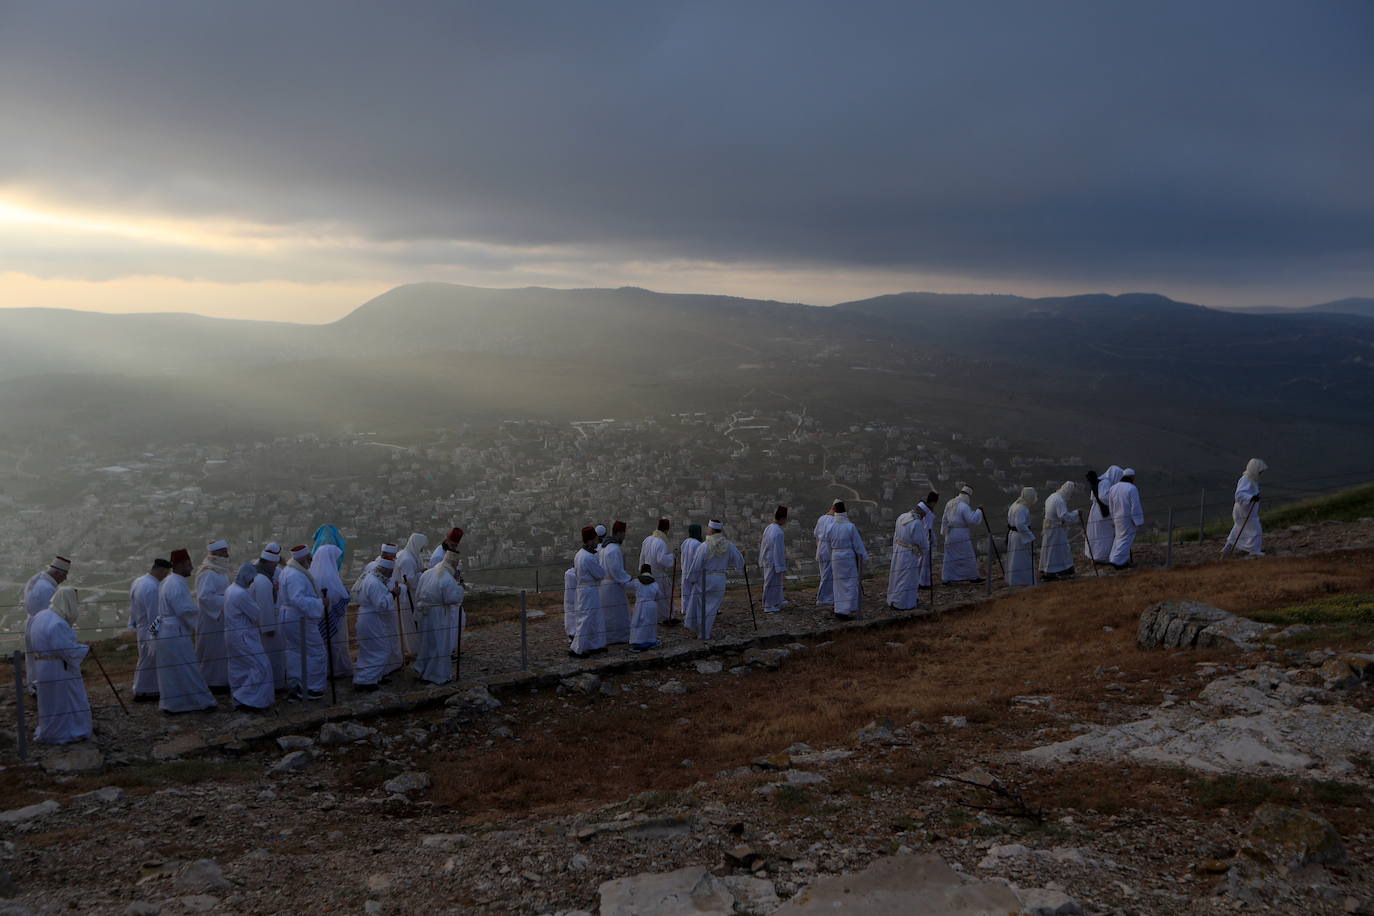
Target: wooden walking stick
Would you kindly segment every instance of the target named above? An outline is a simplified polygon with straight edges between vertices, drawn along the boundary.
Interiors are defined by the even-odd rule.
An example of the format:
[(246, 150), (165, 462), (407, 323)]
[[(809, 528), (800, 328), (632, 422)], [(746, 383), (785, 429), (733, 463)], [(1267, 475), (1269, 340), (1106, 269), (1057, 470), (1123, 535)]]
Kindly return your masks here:
[(126, 716), (132, 715), (124, 702), (117, 688), (116, 688), (94, 650), (94, 647), (88, 646), (88, 654), (96, 664)]
[(754, 601), (747, 567), (748, 563), (744, 563), (743, 569), (746, 586), (751, 612), (751, 616), (753, 620), (753, 627), (756, 632), (758, 627)]
[(337, 685), (335, 679), (334, 661), (332, 651), (332, 639), (334, 627), (332, 618), (327, 589), (322, 589), (322, 602), (324, 606), (324, 632), (327, 655), (327, 673), (330, 685), (331, 697), (331, 703), (337, 705)]
[(1081, 510), (1079, 510), (1078, 517), (1085, 539), (1085, 544), (1088, 548), (1088, 552), (1094, 571), (1096, 577), (1100, 578), (1100, 571), (1098, 567), (1098, 560), (1096, 559), (1083, 516)]
[[(986, 517), (986, 513), (980, 510), (986, 530), (989, 536), (989, 546), (992, 553), (1004, 578), (1006, 574), (1005, 569), (995, 542), (995, 537), (992, 532)], [(989, 569), (989, 579), (991, 576), (991, 569)]]
[(1227, 543), (1222, 551), (1223, 555), (1233, 555), (1245, 530), (1248, 525), (1248, 521), (1253, 513), (1257, 500), (1252, 497), (1245, 519), (1238, 530), (1234, 541), (1228, 539)]

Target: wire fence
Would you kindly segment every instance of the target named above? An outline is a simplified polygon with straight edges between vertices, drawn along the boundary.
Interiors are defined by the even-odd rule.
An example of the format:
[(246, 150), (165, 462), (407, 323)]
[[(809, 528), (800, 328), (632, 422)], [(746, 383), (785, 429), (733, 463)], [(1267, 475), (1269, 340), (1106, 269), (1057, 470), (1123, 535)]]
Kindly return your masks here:
[[(761, 567), (738, 549), (702, 558), (703, 544), (689, 539), (672, 551), (673, 565), (667, 580), (642, 585), (619, 561), (602, 568), (597, 554), (580, 551), (571, 563), (463, 569), (462, 576), (481, 582), (453, 606), (416, 601), (415, 587), (386, 587), (384, 604), (376, 593), (333, 603), (317, 615), (279, 606), (258, 616), (226, 615), (197, 630), (199, 620), (183, 617), (152, 633), (148, 619), (129, 624), (130, 601), (110, 598), (81, 602), (81, 608), (108, 611), (99, 622), (71, 628), (77, 642), (95, 643), (100, 679), (85, 683), (75, 647), (51, 647), (26, 662), (23, 651), (13, 651), (19, 757), (26, 759), (29, 684), (37, 683), (39, 739), (97, 714), (129, 714), (123, 700), (152, 669), (162, 709), (217, 709), (214, 691), (234, 687), (237, 694), (270, 684), (261, 695), (269, 708), (282, 694), (309, 702), (337, 692), (340, 679), (367, 690), (402, 668), (410, 658), (422, 681), (441, 683), (463, 678), (464, 652), (479, 656), (482, 676), (530, 669), (529, 597), (563, 594), (564, 621), (561, 635), (544, 626), (536, 653), (545, 661), (565, 654), (583, 659), (623, 643), (638, 651), (656, 648), (666, 627), (683, 639), (710, 639), (727, 590), (746, 590), (755, 629), (760, 605), (768, 618), (782, 592), (815, 580), (818, 602), (840, 617), (854, 617), (877, 600), (891, 611), (932, 610), (951, 585), (982, 584), (989, 595), (999, 580), (1013, 586), (1036, 585), (1074, 567), (1090, 537), (1084, 516), (1031, 534), (1006, 525), (956, 526), (942, 539), (936, 522), (927, 545), (919, 548), (896, 537), (869, 548), (860, 540), (829, 556), (788, 557), (785, 570)], [(1186, 526), (1197, 539), (1234, 503), (1199, 492), (1192, 506), (1178, 501), (1164, 507), (1165, 522), (1143, 525), (1136, 534), (1143, 541), (1162, 533), (1165, 550), (1159, 566), (1168, 566)], [(129, 684), (117, 685), (99, 661), (108, 657), (100, 641), (122, 633), (134, 635), (139, 657)], [(498, 601), (518, 599), (518, 611), (473, 627), (464, 606), (494, 595)], [(1345, 488), (1339, 483), (1325, 490), (1267, 487), (1281, 492), (1266, 508)], [(877, 581), (886, 572), (890, 589), (884, 596), (864, 595), (864, 581)], [(1092, 568), (1107, 564), (1100, 544), (1093, 543)], [(23, 640), (22, 629), (4, 633), (12, 647)], [(90, 689), (109, 702), (90, 702)], [(206, 669), (226, 673), (207, 680)]]

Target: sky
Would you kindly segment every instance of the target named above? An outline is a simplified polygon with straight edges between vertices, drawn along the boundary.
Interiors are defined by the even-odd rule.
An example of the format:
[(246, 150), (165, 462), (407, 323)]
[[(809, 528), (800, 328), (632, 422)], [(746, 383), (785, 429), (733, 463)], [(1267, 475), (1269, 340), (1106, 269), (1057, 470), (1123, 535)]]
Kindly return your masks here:
[(194, 312), (233, 317), (327, 322), (401, 282), (440, 280), (486, 286), (637, 286), (825, 304), (900, 290), (1058, 294), (1144, 290), (1211, 305), (1303, 305), (1374, 292), (1374, 2), (1042, 0), (683, 2), (256, 2), (208, 3), (0, 0), (0, 306)]

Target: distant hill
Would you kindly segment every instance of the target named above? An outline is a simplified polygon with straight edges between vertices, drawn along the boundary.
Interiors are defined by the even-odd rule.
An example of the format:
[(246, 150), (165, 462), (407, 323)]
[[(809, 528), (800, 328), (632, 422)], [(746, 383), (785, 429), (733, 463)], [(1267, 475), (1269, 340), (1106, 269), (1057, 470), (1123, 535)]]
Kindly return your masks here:
[(1314, 313), (1349, 316), (1355, 316), (1374, 319), (1374, 298), (1362, 297), (1351, 297), (1326, 303), (1296, 308), (1288, 308), (1273, 306), (1247, 307), (1227, 309), (1234, 312), (1294, 317), (1293, 316), (1309, 317)]

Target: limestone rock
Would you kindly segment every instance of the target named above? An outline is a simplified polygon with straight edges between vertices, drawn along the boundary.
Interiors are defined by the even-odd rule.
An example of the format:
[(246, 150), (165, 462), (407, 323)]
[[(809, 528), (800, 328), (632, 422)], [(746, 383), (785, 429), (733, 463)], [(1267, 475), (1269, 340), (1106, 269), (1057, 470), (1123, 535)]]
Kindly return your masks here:
[(599, 888), (601, 916), (728, 916), (735, 913), (735, 896), (727, 886), (702, 866), (691, 866), (667, 873), (643, 874), (602, 883)]
[(306, 750), (314, 746), (315, 742), (313, 738), (302, 735), (285, 735), (277, 738), (276, 743), (281, 750), (286, 752)]
[(807, 771), (797, 770), (789, 770), (785, 773), (787, 785), (793, 787), (801, 787), (822, 784), (829, 782), (828, 778), (820, 774)]
[(124, 795), (123, 789), (117, 786), (105, 786), (95, 790), (74, 796), (72, 801), (76, 803), (100, 805), (112, 804), (119, 801)]
[(0, 813), (0, 823), (7, 824), (18, 824), (53, 813), (59, 810), (61, 806), (57, 801), (49, 799), (36, 804)]
[(353, 722), (328, 722), (321, 726), (319, 737), (319, 743), (324, 746), (349, 744), (364, 740), (376, 734), (378, 730)]
[(769, 771), (779, 771), (788, 769), (791, 765), (792, 759), (788, 753), (780, 753), (757, 758), (751, 762), (751, 766), (758, 770)]
[(1026, 916), (1080, 916), (1083, 912), (1077, 902), (1061, 891), (1049, 889), (1031, 889), (1019, 891), (1022, 901), (1022, 913)]
[(281, 774), (295, 772), (306, 768), (313, 761), (308, 751), (298, 750), (287, 754), (271, 767), (269, 774)]
[(767, 880), (750, 876), (728, 876), (721, 879), (735, 898), (737, 911), (760, 914), (771, 912), (779, 906), (781, 901), (772, 882)]
[(97, 773), (103, 768), (104, 760), (100, 750), (92, 743), (86, 742), (77, 745), (62, 753), (46, 758), (42, 763), (43, 769), (50, 773), (60, 775)]
[(162, 910), (161, 906), (154, 903), (143, 901), (135, 901), (127, 906), (123, 912), (125, 916), (159, 916)]
[(185, 892), (200, 892), (221, 891), (230, 889), (234, 886), (223, 874), (219, 865), (211, 859), (201, 859), (190, 863), (183, 867), (174, 879), (174, 885), (177, 890)]
[(863, 871), (822, 880), (802, 890), (775, 912), (776, 916), (792, 916), (826, 914), (846, 914), (850, 916), (910, 916), (915, 913), (938, 913), (942, 916), (981, 916), (988, 913), (1020, 913), (1022, 904), (1015, 893), (1004, 883), (993, 881), (966, 881), (936, 854), (906, 854), (878, 859)]
[(694, 666), (698, 673), (703, 674), (717, 674), (723, 672), (723, 664), (717, 660), (698, 660)]
[(214, 911), (219, 905), (220, 901), (217, 897), (207, 894), (200, 894), (180, 898), (179, 902), (184, 909), (193, 913), (206, 913)]
[(1291, 870), (1312, 864), (1323, 865), (1341, 865), (1347, 861), (1347, 852), (1333, 825), (1318, 815), (1307, 811), (1266, 803), (1256, 810), (1247, 829), (1246, 842), (1242, 849), (1243, 854), (1261, 864), (1271, 865), (1282, 870)]
[(432, 834), (422, 837), (421, 844), (422, 848), (428, 848), (446, 852), (454, 851), (470, 843), (470, 836), (463, 834)]
[(204, 750), (207, 746), (205, 739), (198, 734), (192, 733), (184, 733), (170, 738), (154, 746), (151, 752), (153, 759), (161, 761), (175, 759), (185, 755)]
[(1249, 652), (1258, 647), (1258, 640), (1276, 628), (1234, 615), (1202, 602), (1181, 600), (1159, 602), (1142, 612), (1137, 635), (1137, 644), (1144, 648), (1234, 648)]
[(657, 688), (658, 692), (666, 694), (680, 695), (688, 693), (688, 689), (681, 681), (673, 679), (666, 682)]
[(492, 695), (486, 685), (478, 685), (468, 689), (465, 693), (451, 697), (445, 701), (447, 706), (462, 706), (482, 712), (489, 712), (501, 707), (501, 701)]
[(418, 791), (429, 788), (431, 784), (431, 779), (428, 773), (417, 771), (410, 771), (399, 775), (389, 780), (384, 784), (384, 788), (387, 792), (403, 795), (414, 791)]
[(591, 673), (583, 673), (560, 681), (560, 687), (575, 693), (591, 695), (599, 693), (602, 681), (598, 675)]

